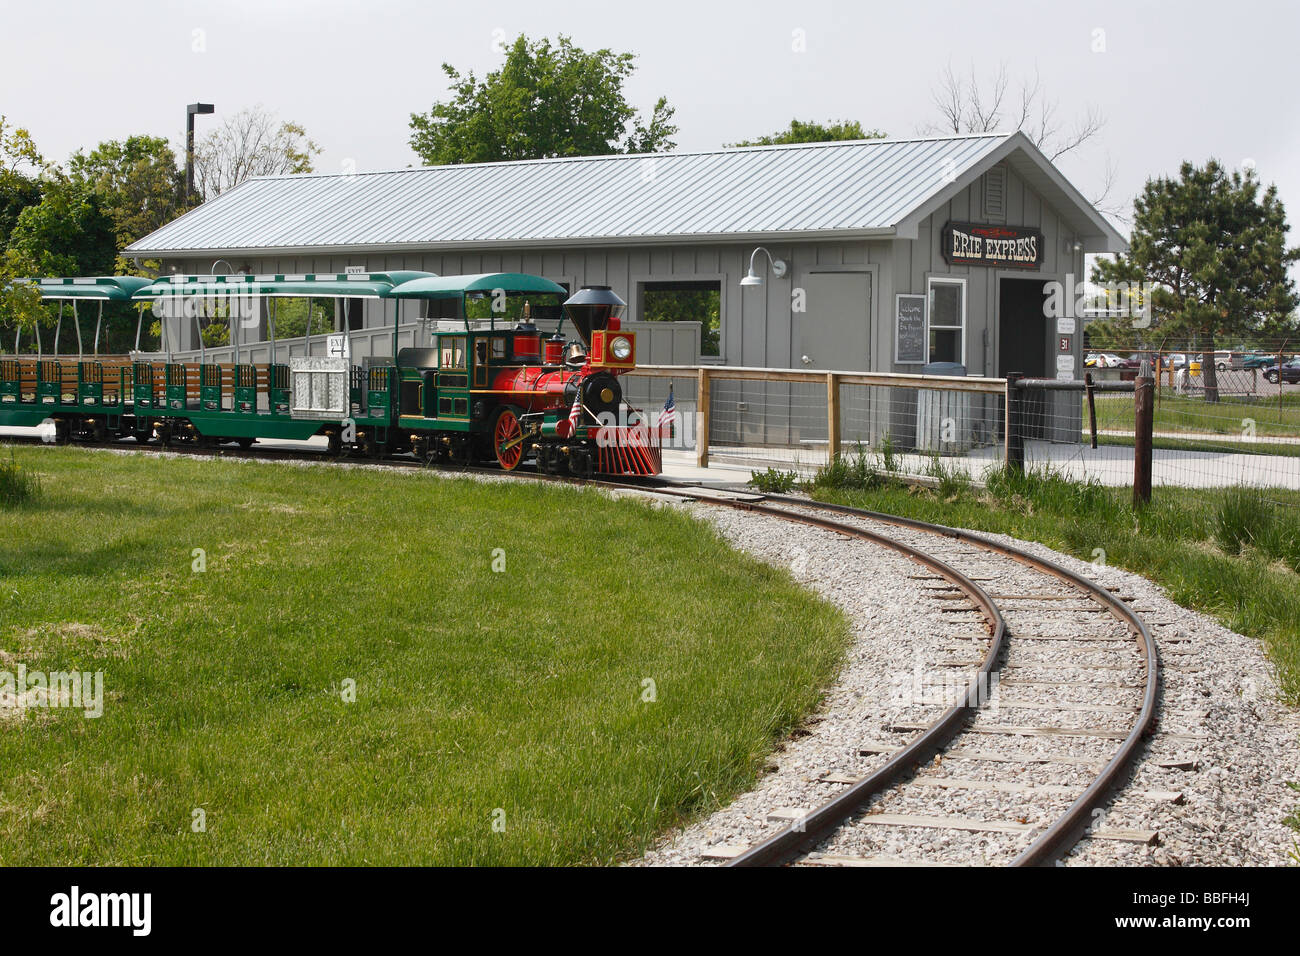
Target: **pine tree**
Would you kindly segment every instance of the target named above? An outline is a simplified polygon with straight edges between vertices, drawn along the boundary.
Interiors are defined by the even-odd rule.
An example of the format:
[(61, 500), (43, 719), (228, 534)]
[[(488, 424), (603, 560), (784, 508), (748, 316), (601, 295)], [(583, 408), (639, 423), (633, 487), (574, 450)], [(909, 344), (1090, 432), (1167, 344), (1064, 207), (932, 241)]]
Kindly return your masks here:
[(1206, 402), (1219, 400), (1214, 354), (1217, 340), (1263, 333), (1282, 326), (1300, 303), (1287, 268), (1300, 259), (1300, 248), (1287, 248), (1288, 223), (1274, 184), (1264, 190), (1252, 170), (1229, 172), (1213, 159), (1202, 168), (1184, 161), (1177, 178), (1150, 179), (1136, 201), (1129, 255), (1099, 262), (1092, 279), (1101, 283), (1129, 281), (1137, 274), (1156, 286), (1152, 296), (1155, 319), (1168, 334), (1194, 336), (1203, 354)]

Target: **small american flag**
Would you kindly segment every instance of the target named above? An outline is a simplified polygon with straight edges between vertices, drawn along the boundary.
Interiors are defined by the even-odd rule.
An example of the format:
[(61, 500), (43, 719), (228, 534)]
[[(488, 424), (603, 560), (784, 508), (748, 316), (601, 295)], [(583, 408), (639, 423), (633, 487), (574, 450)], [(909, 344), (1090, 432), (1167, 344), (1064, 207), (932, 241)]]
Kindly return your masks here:
[(580, 422), (581, 414), (581, 386), (580, 383), (576, 391), (574, 401), (570, 411), (568, 419), (570, 427), (570, 436), (576, 434)]
[(674, 435), (676, 422), (678, 418), (673, 391), (673, 387), (671, 383), (668, 395), (658, 420), (661, 435), (666, 428), (669, 438)]

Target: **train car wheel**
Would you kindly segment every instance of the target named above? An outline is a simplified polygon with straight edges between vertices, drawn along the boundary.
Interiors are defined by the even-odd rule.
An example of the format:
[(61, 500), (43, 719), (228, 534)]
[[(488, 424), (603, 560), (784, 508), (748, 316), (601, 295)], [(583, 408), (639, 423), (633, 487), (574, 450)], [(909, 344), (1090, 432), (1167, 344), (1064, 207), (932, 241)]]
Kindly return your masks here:
[(524, 448), (522, 428), (516, 415), (510, 408), (503, 408), (498, 413), (492, 430), (494, 447), (497, 460), (503, 470), (514, 470), (522, 460)]
[(241, 437), (237, 439), (238, 448), (245, 450), (251, 448), (254, 443), (255, 439), (251, 437)]

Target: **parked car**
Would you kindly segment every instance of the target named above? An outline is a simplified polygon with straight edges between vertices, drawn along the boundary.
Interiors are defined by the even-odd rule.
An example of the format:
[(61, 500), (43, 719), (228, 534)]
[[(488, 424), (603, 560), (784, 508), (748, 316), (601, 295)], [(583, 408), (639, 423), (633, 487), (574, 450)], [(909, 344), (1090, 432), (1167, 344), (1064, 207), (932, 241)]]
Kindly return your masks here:
[(1243, 368), (1243, 363), (1245, 356), (1242, 352), (1226, 350), (1217, 350), (1215, 353), (1215, 365), (1216, 369), (1222, 371), (1232, 369), (1234, 370)]
[(1089, 367), (1104, 368), (1112, 368), (1127, 367), (1124, 359), (1113, 353), (1089, 353), (1086, 357), (1085, 362), (1085, 366)]
[(1275, 364), (1268, 367), (1264, 370), (1264, 377), (1271, 383), (1276, 384), (1281, 380), (1288, 384), (1300, 383), (1300, 362), (1293, 361), (1279, 366)]
[(1246, 369), (1258, 369), (1265, 368), (1276, 363), (1276, 356), (1272, 356), (1259, 354), (1251, 354), (1244, 357), (1241, 368)]

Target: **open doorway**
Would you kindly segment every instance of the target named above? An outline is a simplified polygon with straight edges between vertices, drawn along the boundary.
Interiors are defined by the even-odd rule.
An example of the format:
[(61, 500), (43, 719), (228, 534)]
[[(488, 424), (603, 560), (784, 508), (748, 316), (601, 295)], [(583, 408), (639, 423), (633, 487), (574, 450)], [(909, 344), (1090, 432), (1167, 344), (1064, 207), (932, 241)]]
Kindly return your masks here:
[(1047, 377), (1048, 345), (1048, 321), (1045, 311), (1045, 283), (1041, 280), (1003, 278), (1000, 282), (998, 318), (999, 338), (998, 376), (1003, 377), (1012, 372), (1035, 378)]
[[(1049, 378), (1049, 323), (1045, 307), (1045, 282), (1041, 279), (1024, 279), (1002, 278), (999, 283), (998, 316), (998, 376), (1003, 377), (1013, 372), (1032, 378)], [(1022, 424), (1027, 438), (1047, 438), (1051, 421), (1049, 392), (1037, 389), (1022, 392)]]

